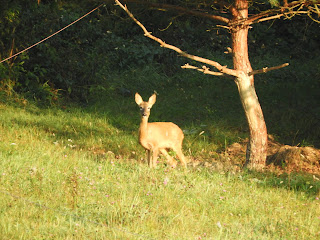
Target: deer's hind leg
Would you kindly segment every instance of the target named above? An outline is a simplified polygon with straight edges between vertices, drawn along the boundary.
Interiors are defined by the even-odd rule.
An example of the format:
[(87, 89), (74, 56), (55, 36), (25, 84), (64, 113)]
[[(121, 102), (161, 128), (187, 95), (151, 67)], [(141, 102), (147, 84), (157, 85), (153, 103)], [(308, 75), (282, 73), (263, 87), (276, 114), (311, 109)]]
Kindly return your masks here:
[(187, 168), (187, 162), (185, 157), (181, 149), (182, 148), (177, 148), (179, 147), (175, 148), (174, 147), (174, 151), (175, 151), (177, 155), (180, 160), (181, 164), (186, 168)]
[(160, 149), (160, 151), (167, 159), (167, 160), (171, 167), (175, 168), (177, 164), (177, 162), (173, 159), (175, 158), (172, 158), (169, 154), (166, 149)]

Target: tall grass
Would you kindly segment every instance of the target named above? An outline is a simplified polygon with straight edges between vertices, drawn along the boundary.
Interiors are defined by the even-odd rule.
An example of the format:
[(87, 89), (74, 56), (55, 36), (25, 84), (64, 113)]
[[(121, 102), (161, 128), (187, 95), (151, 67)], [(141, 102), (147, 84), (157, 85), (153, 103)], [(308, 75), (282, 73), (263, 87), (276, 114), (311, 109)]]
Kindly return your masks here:
[[(286, 176), (278, 177), (269, 174), (265, 175), (247, 172), (235, 173), (214, 170), (203, 167), (184, 169), (170, 169), (161, 161), (156, 169), (149, 169), (143, 160), (144, 152), (137, 142), (136, 124), (138, 124), (137, 113), (124, 120), (110, 112), (98, 111), (94, 108), (84, 109), (74, 107), (63, 110), (56, 108), (39, 108), (31, 104), (25, 108), (7, 105), (0, 105), (0, 185), (0, 239), (7, 239), (318, 239), (320, 235), (320, 218), (319, 181), (315, 178), (308, 178), (301, 176), (291, 176), (290, 182)], [(207, 150), (215, 146), (198, 132), (194, 135), (187, 135), (185, 146), (186, 155)]]

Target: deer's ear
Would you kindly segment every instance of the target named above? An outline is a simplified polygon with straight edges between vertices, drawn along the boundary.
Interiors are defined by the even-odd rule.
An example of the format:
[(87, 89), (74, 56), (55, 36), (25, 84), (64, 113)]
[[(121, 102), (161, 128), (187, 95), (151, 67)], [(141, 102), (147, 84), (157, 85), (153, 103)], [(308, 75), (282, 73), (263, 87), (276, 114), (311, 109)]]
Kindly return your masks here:
[(156, 94), (154, 94), (149, 98), (148, 103), (152, 106), (156, 101)]
[(135, 101), (139, 106), (143, 101), (143, 100), (141, 96), (137, 93), (135, 95)]

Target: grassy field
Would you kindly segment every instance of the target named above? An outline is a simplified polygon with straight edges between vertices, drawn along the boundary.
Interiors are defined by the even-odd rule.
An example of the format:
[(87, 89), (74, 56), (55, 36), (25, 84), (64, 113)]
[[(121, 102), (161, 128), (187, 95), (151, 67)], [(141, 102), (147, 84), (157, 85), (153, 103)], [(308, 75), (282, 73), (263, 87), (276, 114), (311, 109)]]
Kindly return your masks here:
[[(173, 169), (167, 167), (161, 160), (156, 169), (149, 169), (144, 161), (144, 152), (137, 142), (137, 129), (139, 121), (136, 106), (119, 102), (118, 109), (127, 111), (129, 117), (122, 117), (111, 112), (99, 111), (94, 108), (67, 107), (66, 109), (53, 108), (40, 108), (30, 103), (25, 107), (8, 104), (0, 104), (0, 223), (0, 239), (320, 239), (320, 202), (319, 197), (320, 181), (315, 177), (295, 174), (276, 176), (270, 173), (238, 172), (211, 169), (204, 167), (189, 167), (187, 171), (181, 168)], [(193, 134), (186, 134), (184, 150), (188, 157), (198, 155), (204, 158), (210, 158), (209, 148), (213, 151), (219, 149), (219, 144), (209, 141), (197, 131)], [(226, 129), (221, 128), (214, 131), (224, 131), (224, 135), (229, 134)]]
[[(268, 171), (261, 173), (240, 170), (242, 162), (234, 155), (227, 155), (227, 147), (248, 138), (248, 128), (234, 80), (207, 75), (180, 67), (187, 63), (201, 67), (150, 42), (134, 29), (129, 27), (127, 20), (107, 6), (96, 16), (82, 22), (82, 27), (72, 28), (51, 40), (2, 66), (0, 72), (0, 240), (33, 239), (85, 240), (90, 239), (152, 239), (159, 240), (234, 239), (238, 240), (320, 239), (320, 176), (303, 173), (279, 173)], [(310, 146), (320, 149), (320, 57), (318, 53), (317, 26), (301, 18), (297, 25), (287, 22), (285, 27), (274, 22), (255, 26), (250, 31), (248, 42), (252, 67), (257, 70), (290, 62), (288, 67), (255, 76), (255, 87), (264, 115), (268, 132), (277, 143), (295, 146)], [(187, 169), (179, 167), (175, 169), (166, 166), (164, 159), (160, 158), (156, 169), (148, 169), (145, 152), (138, 142), (139, 111), (133, 96), (136, 91), (146, 100), (154, 91), (159, 95), (152, 109), (150, 121), (171, 121), (179, 125), (185, 132), (183, 151), (192, 162)], [(151, 24), (158, 14), (143, 12), (139, 14), (154, 31), (156, 35), (190, 53), (220, 62), (224, 66), (232, 67), (232, 56), (223, 53), (230, 42), (223, 29), (214, 28), (211, 24), (194, 19), (186, 20), (184, 16), (164, 18), (157, 24)], [(82, 10), (76, 3), (36, 4), (27, 11), (20, 11), (21, 4), (13, 2), (4, 13), (2, 55), (10, 55), (37, 37), (36, 30), (52, 30), (50, 22), (57, 21), (62, 24), (73, 21)], [(33, 17), (45, 16), (48, 21), (38, 20)]]

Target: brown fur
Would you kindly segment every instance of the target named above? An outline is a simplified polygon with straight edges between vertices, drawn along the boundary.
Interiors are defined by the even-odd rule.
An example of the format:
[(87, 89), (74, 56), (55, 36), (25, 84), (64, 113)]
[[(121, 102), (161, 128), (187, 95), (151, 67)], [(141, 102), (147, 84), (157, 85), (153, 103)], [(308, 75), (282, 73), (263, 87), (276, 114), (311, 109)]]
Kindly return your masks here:
[(147, 150), (148, 154), (148, 163), (151, 168), (156, 166), (157, 158), (160, 152), (167, 158), (168, 162), (172, 167), (176, 167), (177, 163), (168, 153), (168, 149), (175, 151), (182, 164), (186, 167), (187, 163), (184, 156), (182, 152), (182, 144), (184, 137), (183, 131), (175, 124), (171, 122), (158, 122), (148, 123), (148, 119), (150, 115), (150, 110), (156, 101), (156, 95), (154, 94), (149, 98), (148, 102), (144, 102), (141, 96), (137, 92), (135, 95), (135, 101), (140, 108), (141, 116), (141, 121), (139, 131), (139, 143)]

